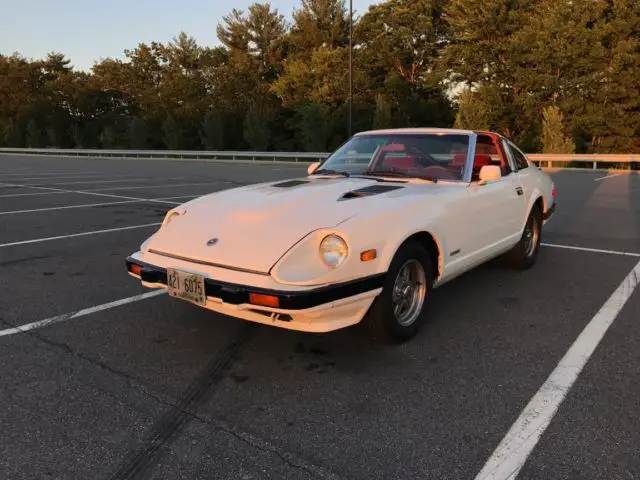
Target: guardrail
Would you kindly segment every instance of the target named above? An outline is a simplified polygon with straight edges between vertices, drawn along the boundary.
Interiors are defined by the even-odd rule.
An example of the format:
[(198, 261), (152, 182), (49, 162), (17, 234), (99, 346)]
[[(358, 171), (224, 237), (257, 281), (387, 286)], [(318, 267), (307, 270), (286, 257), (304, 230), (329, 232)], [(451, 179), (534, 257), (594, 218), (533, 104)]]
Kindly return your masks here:
[(330, 153), (288, 152), (258, 152), (236, 151), (206, 151), (190, 150), (186, 151), (174, 150), (115, 150), (93, 149), (54, 149), (6, 148), (0, 148), (0, 154), (17, 154), (57, 156), (76, 156), (126, 158), (172, 158), (195, 159), (228, 160), (271, 161), (312, 162), (322, 160), (327, 157)]
[[(38, 155), (57, 156), (124, 158), (134, 158), (203, 159), (227, 161), (249, 161), (262, 162), (266, 161), (281, 162), (309, 163), (325, 159), (331, 153), (319, 152), (259, 152), (237, 151), (203, 151), (191, 150), (187, 151), (171, 150), (115, 150), (93, 149), (58, 149), (0, 148), (0, 154)], [(593, 170), (604, 169), (640, 171), (640, 154), (527, 154), (528, 158), (537, 165), (544, 168), (556, 168), (578, 170)]]
[(549, 168), (580, 169), (586, 169), (595, 170), (602, 169), (601, 164), (605, 164), (607, 169), (624, 170), (636, 171), (640, 170), (640, 154), (527, 154), (527, 158), (539, 166)]

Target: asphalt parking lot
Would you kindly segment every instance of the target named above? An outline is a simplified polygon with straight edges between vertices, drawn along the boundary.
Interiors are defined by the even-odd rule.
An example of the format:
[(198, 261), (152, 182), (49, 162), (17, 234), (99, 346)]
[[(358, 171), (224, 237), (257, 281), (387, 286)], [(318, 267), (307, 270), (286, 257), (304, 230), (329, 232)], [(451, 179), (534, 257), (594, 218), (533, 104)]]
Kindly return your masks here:
[[(190, 478), (277, 479), (281, 478), (426, 479), (473, 479), (515, 443), (499, 448), (508, 433), (538, 439), (517, 477), (525, 479), (640, 479), (640, 330), (640, 289), (635, 289), (640, 265), (640, 175), (607, 176), (606, 172), (552, 172), (558, 191), (558, 212), (546, 226), (538, 264), (528, 272), (515, 272), (494, 264), (482, 266), (436, 291), (428, 324), (414, 340), (401, 346), (372, 345), (357, 327), (325, 335), (301, 334), (223, 317), (146, 289), (126, 274), (124, 261), (157, 227), (167, 209), (197, 195), (250, 183), (304, 176), (306, 166), (274, 164), (229, 164), (208, 162), (0, 156), (0, 478), (159, 479)], [(545, 425), (544, 394), (559, 404)], [(530, 405), (542, 408), (530, 413), (521, 429), (518, 423)], [(572, 362), (578, 357), (587, 361), (582, 371)]]

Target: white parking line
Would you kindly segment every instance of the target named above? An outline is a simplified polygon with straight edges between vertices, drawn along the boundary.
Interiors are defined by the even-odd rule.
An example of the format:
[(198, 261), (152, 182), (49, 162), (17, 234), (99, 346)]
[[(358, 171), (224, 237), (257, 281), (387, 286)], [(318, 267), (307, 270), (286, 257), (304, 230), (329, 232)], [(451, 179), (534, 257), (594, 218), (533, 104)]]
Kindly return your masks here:
[[(0, 195), (0, 198), (4, 197), (36, 195), (44, 195), (57, 193), (59, 194), (63, 193), (80, 194), (92, 195), (96, 196), (112, 198), (117, 198), (125, 200), (136, 200), (148, 202), (175, 205), (181, 204), (179, 202), (175, 202), (159, 199), (148, 199), (137, 197), (126, 196), (114, 194), (101, 193), (93, 191), (76, 190), (72, 190), (49, 187), (33, 186), (29, 188), (48, 191), (45, 193), (17, 194), (11, 195), (5, 195), (7, 196)], [(5, 183), (0, 183), (0, 185), (12, 185)], [(12, 186), (24, 186), (16, 184)]]
[(225, 183), (220, 181), (214, 181), (212, 182), (184, 183), (180, 184), (155, 185), (149, 186), (122, 187), (109, 188), (89, 189), (85, 189), (84, 192), (95, 192), (104, 191), (121, 190), (140, 189), (163, 188), (171, 188), (183, 186), (188, 186), (207, 185)]
[(6, 177), (10, 176), (12, 177), (21, 176), (25, 177), (26, 176), (40, 175), (45, 176), (55, 176), (63, 174), (74, 174), (79, 175), (86, 174), (91, 175), (95, 174), (99, 174), (99, 172), (79, 172), (74, 170), (64, 171), (35, 172), (31, 170), (25, 170), (19, 173), (18, 172), (6, 173), (0, 173), (0, 177)]
[(20, 333), (39, 328), (89, 315), (98, 312), (157, 296), (165, 293), (164, 289), (159, 289), (150, 292), (122, 299), (70, 313), (52, 317), (39, 321), (4, 330), (0, 330), (0, 337)]
[(526, 407), (486, 463), (480, 473), (476, 476), (476, 480), (490, 479), (495, 480), (515, 479), (557, 411), (560, 405), (605, 334), (637, 287), (640, 277), (640, 261), (618, 287), (584, 329), (557, 366)]
[(73, 191), (72, 193), (84, 194), (112, 198), (117, 198), (133, 200), (138, 200), (148, 202), (166, 204), (175, 205), (179, 205), (181, 202), (174, 202), (165, 200), (157, 199), (148, 199), (136, 197), (118, 195), (114, 194), (110, 194), (94, 192), (80, 191)]
[(622, 175), (619, 173), (615, 174), (613, 174), (601, 177), (594, 179), (594, 181), (598, 181), (610, 178), (616, 177)]
[(63, 193), (76, 193), (74, 192), (54, 191), (52, 192), (36, 192), (28, 193), (10, 194), (0, 195), (0, 199), (1, 198), (22, 197), (29, 196), (48, 195), (58, 193), (58, 194)]
[(143, 200), (125, 200), (112, 202), (94, 203), (90, 204), (70, 205), (54, 207), (21, 210), (5, 211), (0, 211), (0, 215), (20, 214), (40, 212), (61, 210), (81, 208), (88, 208), (102, 206), (108, 206), (124, 204), (137, 203), (141, 203), (147, 200), (141, 199)]
[(599, 249), (583, 247), (567, 245), (550, 244), (546, 243), (541, 243), (541, 246), (553, 248), (567, 249), (572, 250), (589, 252), (610, 254), (614, 255), (618, 255), (636, 257), (640, 257), (640, 253), (629, 252)]
[[(116, 183), (142, 182), (149, 181), (157, 181), (157, 179), (145, 177), (146, 178), (133, 178), (110, 180), (96, 180), (82, 181), (64, 182), (60, 182), (52, 183), (49, 185), (63, 185), (86, 184)], [(185, 177), (174, 177), (171, 179), (182, 179)]]
[(148, 227), (161, 225), (163, 222), (156, 222), (156, 223), (128, 226), (102, 230), (93, 231), (50, 237), (35, 239), (0, 244), (0, 248), (43, 242), (76, 237), (123, 231)]
[(163, 197), (155, 199), (153, 200), (169, 200), (174, 199), (191, 198), (195, 198), (203, 196), (205, 196), (201, 194), (197, 194), (199, 195), (183, 195), (179, 196)]
[[(84, 174), (62, 175), (38, 176), (28, 176), (16, 178), (14, 177), (5, 180), (16, 182), (16, 181), (20, 182), (38, 180), (43, 180), (50, 181), (48, 180), (69, 179), (77, 179), (86, 178), (91, 179), (103, 177), (107, 174), (102, 174), (97, 173), (95, 174)], [(111, 177), (117, 177), (121, 176), (128, 177), (132, 175), (127, 174), (108, 174)]]
[[(68, 185), (79, 184), (122, 183), (131, 182), (154, 181), (155, 179), (144, 178), (126, 179), (102, 180), (95, 180), (95, 178), (101, 176), (93, 176), (86, 180), (67, 182), (49, 182), (29, 184), (24, 184), (24, 188), (31, 188), (48, 185)], [(0, 188), (16, 188), (11, 185), (0, 185)], [(11, 179), (13, 181), (18, 181), (23, 182), (26, 180), (37, 180), (35, 179), (21, 179), (17, 180)], [(71, 177), (75, 179), (84, 177)], [(59, 178), (54, 178), (51, 180), (56, 180)], [(176, 177), (180, 179), (185, 177)]]

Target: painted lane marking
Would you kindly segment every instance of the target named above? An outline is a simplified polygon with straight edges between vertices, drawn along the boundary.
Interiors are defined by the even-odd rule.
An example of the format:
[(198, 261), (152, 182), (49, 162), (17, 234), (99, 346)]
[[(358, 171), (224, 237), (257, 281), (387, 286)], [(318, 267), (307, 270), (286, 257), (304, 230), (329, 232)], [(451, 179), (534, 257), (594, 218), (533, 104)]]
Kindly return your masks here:
[(74, 193), (72, 192), (67, 192), (56, 191), (52, 192), (40, 192), (34, 193), (36, 192), (28, 193), (12, 194), (0, 195), (0, 198), (23, 197), (26, 196), (32, 196), (45, 195), (65, 193)]
[(51, 172), (37, 172), (26, 170), (21, 173), (14, 172), (12, 173), (0, 173), (0, 177), (6, 177), (11, 176), (13, 177), (20, 176), (24, 177), (37, 175), (38, 176), (54, 177), (60, 175), (70, 174), (75, 175), (92, 175), (101, 174), (98, 172), (80, 172), (72, 170), (67, 171)]
[(199, 194), (197, 195), (186, 195), (176, 196), (166, 197), (156, 198), (153, 200), (169, 200), (174, 199), (191, 198), (195, 198), (207, 195), (205, 194)]
[(71, 313), (59, 315), (31, 323), (3, 330), (0, 330), (0, 337), (20, 333), (39, 328), (42, 328), (54, 324), (78, 318), (127, 304), (154, 297), (165, 293), (165, 289), (160, 289), (142, 294), (87, 308)]
[[(33, 186), (32, 189), (46, 190), (47, 193), (17, 194), (14, 196), (34, 195), (43, 195), (57, 193), (83, 194), (111, 198), (116, 198), (126, 200), (135, 200), (174, 205), (179, 205), (179, 202), (174, 202), (158, 199), (148, 199), (137, 197), (126, 196), (114, 194), (100, 193), (99, 192), (87, 191), (72, 190), (49, 187)], [(17, 184), (14, 186), (23, 186)], [(5, 183), (4, 185), (10, 185)], [(4, 196), (0, 196), (1, 199)], [(11, 196), (15, 195), (8, 195)]]
[(129, 226), (93, 231), (50, 237), (35, 239), (0, 244), (0, 248), (22, 245), (70, 238), (92, 235), (130, 230), (155, 226), (159, 226), (163, 222), (158, 222), (154, 223)]
[[(125, 204), (140, 203), (151, 202), (149, 203), (159, 202), (165, 200), (185, 198), (194, 198), (200, 195), (187, 195), (185, 196), (168, 197), (149, 199), (142, 198), (140, 199), (134, 199), (109, 202), (94, 203), (88, 204), (71, 205), (43, 208), (22, 210), (4, 211), (0, 211), (0, 215), (20, 214), (27, 213), (35, 213), (40, 212), (61, 210), (83, 208), (88, 208), (104, 206), (109, 206)], [(179, 205), (182, 202), (161, 202), (163, 203)]]
[(640, 261), (631, 271), (583, 330), (545, 382), (522, 412), (477, 476), (476, 480), (490, 479), (494, 480), (515, 479), (544, 432), (550, 423), (567, 394), (598, 345), (638, 285), (640, 278)]
[[(94, 180), (84, 181), (62, 182), (50, 183), (50, 185), (64, 185), (87, 184), (115, 183), (124, 183), (137, 182), (154, 181), (158, 179), (146, 177), (143, 178), (134, 178), (107, 180)], [(173, 179), (182, 179), (185, 177), (173, 177)]]
[(51, 211), (71, 209), (82, 208), (87, 208), (101, 206), (108, 206), (124, 204), (137, 203), (141, 203), (145, 201), (144, 199), (142, 200), (126, 200), (111, 202), (96, 203), (88, 204), (70, 205), (54, 207), (43, 208), (22, 210), (6, 211), (0, 211), (0, 215), (18, 214)]
[(121, 187), (109, 188), (89, 189), (85, 189), (84, 192), (95, 192), (117, 190), (144, 189), (159, 188), (170, 188), (184, 186), (191, 186), (204, 185), (219, 184), (224, 182), (218, 181), (214, 181), (212, 182), (184, 183), (180, 184), (157, 185), (147, 186)]
[(541, 246), (553, 248), (556, 248), (572, 250), (589, 252), (598, 253), (603, 253), (607, 254), (627, 256), (634, 257), (640, 257), (640, 253), (628, 252), (600, 249), (591, 248), (575, 246), (543, 243), (541, 243)]
[(610, 178), (616, 177), (621, 175), (621, 173), (616, 173), (618, 174), (614, 174), (608, 175), (594, 179), (594, 181), (598, 181)]
[(135, 197), (112, 194), (101, 193), (95, 192), (76, 191), (71, 193), (91, 195), (103, 197), (124, 199), (144, 201), (145, 202), (157, 203), (173, 205), (179, 205), (181, 202), (174, 202), (166, 200), (156, 199), (152, 199)]
[[(62, 179), (79, 179), (84, 178), (93, 179), (103, 177), (106, 175), (104, 174), (77, 174), (73, 175), (61, 175), (39, 176), (27, 176), (19, 178), (11, 178), (6, 180), (15, 181), (21, 181), (19, 182), (38, 180), (46, 180), (48, 181)], [(111, 177), (125, 176), (129, 176), (131, 175), (113, 174), (112, 173)]]

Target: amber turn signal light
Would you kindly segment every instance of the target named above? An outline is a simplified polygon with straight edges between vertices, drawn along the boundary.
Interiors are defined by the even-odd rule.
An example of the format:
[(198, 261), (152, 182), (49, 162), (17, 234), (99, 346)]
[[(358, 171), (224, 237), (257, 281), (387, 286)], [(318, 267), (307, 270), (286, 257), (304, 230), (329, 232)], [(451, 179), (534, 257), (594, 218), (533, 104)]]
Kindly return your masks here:
[(279, 298), (276, 296), (253, 293), (249, 293), (249, 301), (251, 304), (269, 307), (274, 308), (279, 308)]
[(374, 260), (376, 257), (377, 259), (377, 253), (375, 249), (370, 249), (372, 250), (368, 250), (361, 252), (360, 257), (363, 262)]
[(130, 271), (135, 275), (136, 275), (140, 276), (141, 274), (142, 266), (132, 263), (130, 265)]

